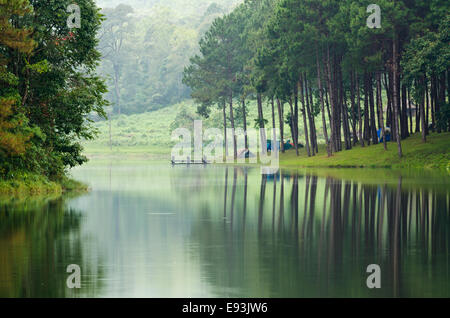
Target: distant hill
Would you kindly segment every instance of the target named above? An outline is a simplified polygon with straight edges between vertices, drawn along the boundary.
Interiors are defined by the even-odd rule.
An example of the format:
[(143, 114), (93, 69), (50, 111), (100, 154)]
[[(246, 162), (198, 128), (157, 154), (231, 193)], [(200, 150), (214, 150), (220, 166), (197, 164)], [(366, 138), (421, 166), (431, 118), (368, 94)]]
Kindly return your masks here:
[[(106, 97), (111, 103), (114, 109), (114, 114), (132, 114), (153, 111), (180, 102), (190, 97), (190, 90), (182, 82), (182, 75), (184, 68), (189, 62), (189, 58), (197, 53), (199, 40), (209, 28), (214, 19), (232, 10), (234, 6), (244, 0), (99, 0), (97, 2), (106, 18), (101, 31), (99, 49), (103, 56), (102, 62), (98, 70), (101, 75), (106, 78), (109, 92)], [(119, 46), (121, 48), (115, 52), (110, 48)]]
[(225, 8), (229, 9), (233, 8), (237, 4), (243, 2), (243, 0), (96, 0), (97, 5), (102, 8), (110, 7), (115, 7), (120, 4), (126, 4), (136, 9), (149, 9), (157, 5), (162, 5), (190, 14), (190, 13), (199, 12), (203, 13), (210, 5), (214, 3), (219, 5)]

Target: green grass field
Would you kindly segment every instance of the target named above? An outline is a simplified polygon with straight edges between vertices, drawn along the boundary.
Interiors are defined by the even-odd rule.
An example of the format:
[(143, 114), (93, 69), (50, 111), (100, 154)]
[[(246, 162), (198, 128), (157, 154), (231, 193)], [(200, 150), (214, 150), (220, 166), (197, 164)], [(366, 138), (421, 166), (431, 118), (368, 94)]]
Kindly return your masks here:
[[(185, 128), (192, 129), (194, 120), (203, 120), (203, 128), (216, 128), (223, 129), (223, 118), (222, 111), (218, 109), (213, 109), (208, 119), (202, 118), (196, 113), (196, 107), (194, 103), (189, 100), (157, 111), (127, 116), (123, 115), (115, 117), (111, 120), (111, 144), (109, 133), (109, 122), (105, 120), (94, 124), (99, 131), (99, 135), (94, 141), (84, 142), (85, 153), (90, 157), (101, 157), (107, 155), (115, 156), (124, 154), (145, 156), (150, 157), (157, 157), (166, 156), (170, 154), (172, 147), (176, 144), (171, 139), (172, 132), (177, 128)], [(254, 127), (257, 111), (255, 103), (253, 101), (248, 104), (248, 117), (247, 119), (248, 127)], [(264, 112), (267, 123), (266, 128), (272, 127), (271, 107), (268, 103), (264, 103)], [(243, 127), (242, 118), (236, 110), (236, 127)], [(284, 127), (286, 139), (290, 139), (290, 129), (286, 123)], [(319, 132), (319, 143), (321, 136)], [(277, 123), (278, 125), (278, 117), (276, 116)], [(287, 107), (285, 111), (287, 114)]]
[(450, 170), (450, 133), (443, 133), (441, 134), (433, 134), (428, 137), (427, 143), (423, 143), (420, 134), (416, 134), (409, 138), (402, 141), (403, 154), (403, 158), (400, 159), (398, 155), (397, 144), (392, 142), (388, 143), (388, 150), (385, 151), (382, 144), (363, 147), (357, 146), (351, 150), (336, 153), (330, 158), (327, 157), (325, 146), (319, 147), (319, 154), (314, 157), (307, 157), (306, 150), (302, 149), (298, 158), (295, 154), (295, 151), (289, 151), (281, 157), (281, 165), (289, 167), (345, 167), (386, 168), (425, 168), (446, 169)]

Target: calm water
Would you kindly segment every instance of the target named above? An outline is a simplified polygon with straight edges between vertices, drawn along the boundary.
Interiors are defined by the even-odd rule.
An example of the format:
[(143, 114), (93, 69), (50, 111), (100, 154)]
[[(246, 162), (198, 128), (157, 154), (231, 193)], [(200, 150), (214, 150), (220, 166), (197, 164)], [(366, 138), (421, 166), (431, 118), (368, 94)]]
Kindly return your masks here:
[[(320, 297), (450, 297), (449, 247), (450, 241), (449, 176), (434, 177), (401, 175), (386, 171), (379, 173), (379, 183), (365, 184), (328, 177), (318, 177), (311, 173), (282, 171), (276, 176), (262, 176), (258, 168), (224, 167), (171, 167), (167, 165), (117, 164), (113, 165), (89, 165), (74, 171), (72, 176), (90, 184), (92, 192), (73, 198), (16, 200), (0, 203), (0, 297)], [(67, 269), (68, 264), (79, 264), (82, 271), (82, 288), (77, 290), (66, 289)], [(368, 264), (380, 264), (382, 289), (370, 291), (366, 285)]]

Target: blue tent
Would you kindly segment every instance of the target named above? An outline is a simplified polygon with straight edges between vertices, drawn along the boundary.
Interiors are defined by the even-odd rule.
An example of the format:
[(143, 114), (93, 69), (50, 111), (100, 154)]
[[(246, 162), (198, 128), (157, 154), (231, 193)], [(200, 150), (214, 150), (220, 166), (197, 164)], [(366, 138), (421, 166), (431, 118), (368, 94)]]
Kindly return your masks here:
[[(388, 126), (385, 130), (386, 137), (386, 141), (388, 142), (392, 141), (391, 140), (390, 128)], [(382, 135), (382, 131), (380, 128), (377, 132), (378, 138), (380, 143), (384, 142), (383, 139)]]

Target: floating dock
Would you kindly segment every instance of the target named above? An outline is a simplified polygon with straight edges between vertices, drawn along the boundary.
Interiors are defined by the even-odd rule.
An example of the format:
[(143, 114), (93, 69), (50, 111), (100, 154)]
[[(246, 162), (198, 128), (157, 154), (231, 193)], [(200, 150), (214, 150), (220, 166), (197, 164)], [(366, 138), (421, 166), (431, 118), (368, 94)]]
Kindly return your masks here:
[(173, 165), (206, 165), (210, 163), (204, 157), (201, 161), (197, 160), (191, 160), (190, 156), (185, 159), (187, 160), (177, 160), (173, 157), (172, 156), (171, 163)]

